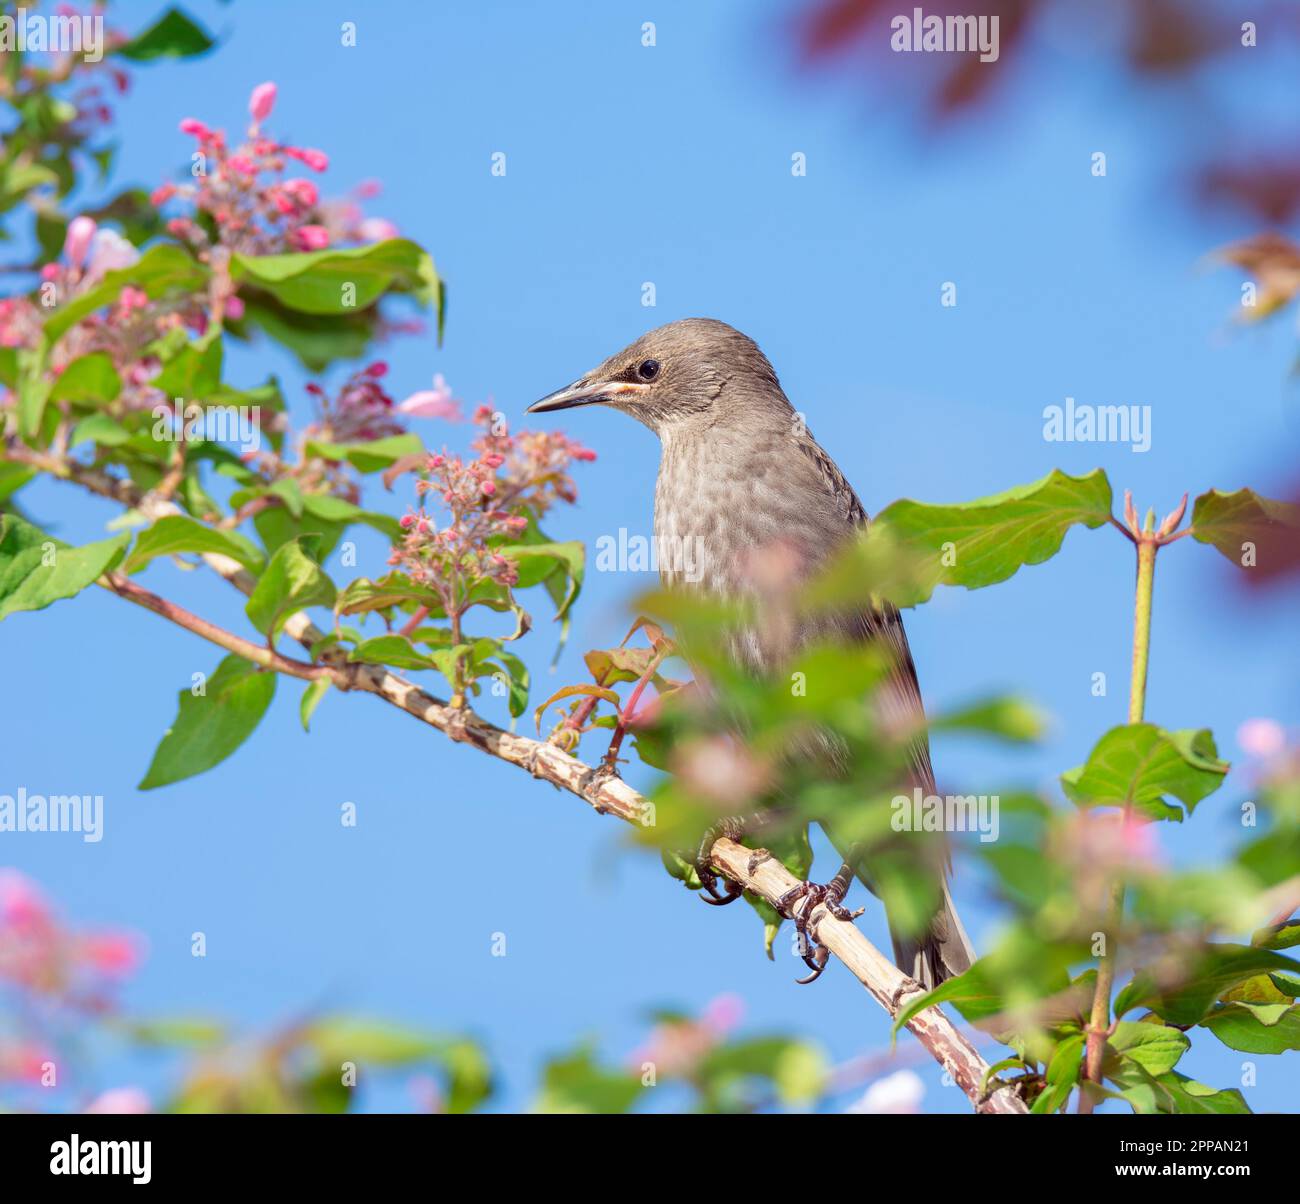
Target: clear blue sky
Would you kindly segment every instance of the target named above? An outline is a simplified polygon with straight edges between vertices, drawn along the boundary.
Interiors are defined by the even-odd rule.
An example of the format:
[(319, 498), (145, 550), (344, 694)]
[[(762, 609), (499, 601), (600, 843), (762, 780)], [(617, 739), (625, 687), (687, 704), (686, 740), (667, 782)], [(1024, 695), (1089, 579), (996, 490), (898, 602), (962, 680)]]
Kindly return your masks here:
[[(935, 142), (915, 141), (884, 107), (792, 69), (776, 6), (723, 0), (708, 4), (340, 4), (192, 4), (223, 42), (205, 61), (141, 69), (120, 109), (119, 183), (168, 179), (191, 149), (175, 125), (187, 114), (236, 130), (255, 83), (279, 83), (274, 130), (331, 154), (325, 192), (378, 176), (386, 193), (369, 207), (430, 248), (451, 289), (446, 343), (407, 337), (383, 349), (399, 396), (444, 373), (461, 399), (492, 401), (512, 416), (653, 325), (692, 314), (721, 317), (759, 340), (795, 402), (873, 512), (899, 496), (957, 502), (1033, 479), (1058, 466), (1073, 473), (1099, 466), (1163, 514), (1185, 490), (1251, 485), (1276, 494), (1295, 466), (1300, 421), (1285, 381), (1295, 349), (1291, 323), (1228, 334), (1240, 282), (1231, 272), (1198, 270), (1204, 251), (1253, 227), (1211, 227), (1188, 217), (1169, 191), (1165, 155), (1123, 88), (1055, 89), (1030, 73), (1015, 119)], [(364, 697), (328, 697), (305, 736), (289, 681), (250, 744), (213, 772), (151, 794), (134, 790), (191, 674), (216, 665), (214, 649), (99, 591), (0, 625), (8, 695), (0, 789), (104, 794), (106, 838), (5, 836), (2, 858), (35, 876), (74, 918), (129, 926), (148, 935), (151, 956), (125, 998), (136, 1012), (213, 1012), (254, 1030), (322, 1005), (482, 1035), (504, 1076), (503, 1107), (526, 1103), (542, 1058), (589, 1034), (620, 1057), (641, 1039), (647, 1005), (698, 1007), (724, 991), (744, 997), (750, 1028), (806, 1032), (842, 1059), (887, 1045), (886, 1017), (840, 967), (812, 989), (794, 986), (795, 958), (763, 959), (758, 924), (745, 907), (711, 911), (628, 845), (619, 824)], [(989, 591), (947, 591), (907, 621), (924, 691), (932, 708), (1010, 687), (1038, 700), (1056, 719), (1044, 747), (1014, 755), (947, 738), (935, 742), (939, 781), (982, 792), (1052, 782), (1124, 715), (1133, 574), (1129, 545), (1107, 530), (1070, 534), (1060, 558)], [(1166, 727), (1211, 726), (1231, 759), (1238, 723), (1259, 714), (1297, 722), (1294, 598), (1244, 606), (1214, 552), (1185, 541), (1160, 557), (1148, 714)], [(657, 448), (649, 433), (615, 413), (581, 411), (565, 425), (601, 455), (579, 471), (580, 504), (549, 523), (560, 539), (649, 530)], [(642, 577), (592, 573), (557, 678), (547, 677), (553, 635), (544, 622), (525, 644), (540, 689), (580, 677), (579, 650), (617, 643)], [(1153, 448), (1044, 443), (1041, 410), (1065, 399), (1153, 407)], [(1210, 859), (1235, 838), (1234, 807), (1250, 786), (1237, 770), (1187, 827), (1159, 833), (1176, 860)], [(94, 539), (112, 511), (46, 482), (26, 494), (28, 510), (67, 538)], [(240, 600), (220, 582), (158, 562), (145, 582), (236, 626)], [(299, 408), (305, 379), (286, 357), (263, 347), (231, 357), (228, 375), (248, 384), (278, 370)], [(1241, 1057), (1204, 1036), (1181, 1068), (1219, 1086), (1237, 1085)], [(1261, 1059), (1260, 1086), (1245, 1093), (1256, 1110), (1293, 1107), (1286, 1063)], [(977, 946), (993, 932), (997, 916), (968, 877), (955, 890)], [(927, 1110), (962, 1110), (966, 1101), (926, 1061)], [(157, 1064), (108, 1062), (102, 1086), (159, 1081)], [(384, 548), (364, 542), (360, 573), (379, 572)], [(359, 20), (359, 46), (339, 46), (341, 21)], [(887, 941), (875, 906), (861, 922), (872, 940)], [(393, 1088), (364, 1097), (370, 1106), (406, 1104)], [(1108, 152), (1109, 176), (1090, 176), (1089, 154)], [(192, 931), (207, 932), (208, 958), (190, 957)], [(151, 18), (154, 5), (126, 4), (132, 27)], [(657, 21), (658, 46), (640, 46), (641, 21)], [(359, 827), (340, 827), (339, 805), (358, 805)], [(957, 308), (939, 306), (942, 282), (958, 284)], [(507, 933), (508, 957), (489, 956), (494, 931)], [(1109, 675), (1109, 697), (1089, 693), (1095, 671)], [(494, 151), (509, 156), (505, 179), (489, 174)], [(792, 152), (807, 154), (807, 178), (790, 175)], [(657, 308), (641, 306), (642, 282), (655, 282)]]

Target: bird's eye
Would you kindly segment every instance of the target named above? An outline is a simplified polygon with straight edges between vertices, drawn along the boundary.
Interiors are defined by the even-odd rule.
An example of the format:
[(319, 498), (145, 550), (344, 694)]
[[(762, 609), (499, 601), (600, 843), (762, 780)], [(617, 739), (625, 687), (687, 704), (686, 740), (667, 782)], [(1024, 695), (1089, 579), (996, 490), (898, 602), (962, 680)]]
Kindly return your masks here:
[(648, 359), (640, 363), (637, 369), (637, 375), (644, 381), (652, 381), (658, 374), (660, 369), (660, 365), (658, 361), (654, 359)]

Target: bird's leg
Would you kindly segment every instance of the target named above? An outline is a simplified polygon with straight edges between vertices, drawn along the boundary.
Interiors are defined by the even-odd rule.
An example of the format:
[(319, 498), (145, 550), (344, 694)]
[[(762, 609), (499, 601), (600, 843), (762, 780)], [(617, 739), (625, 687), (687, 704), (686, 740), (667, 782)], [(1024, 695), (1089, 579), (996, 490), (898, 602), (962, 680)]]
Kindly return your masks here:
[[(822, 917), (810, 925), (810, 919), (818, 907), (824, 907), (824, 914), (828, 913), (839, 920), (850, 921), (862, 914), (865, 909), (860, 908), (851, 912), (842, 905), (853, 877), (853, 870), (850, 864), (845, 862), (830, 883), (824, 885), (805, 881), (787, 891), (776, 903), (777, 910), (794, 921), (800, 944), (800, 955), (813, 973), (796, 981), (801, 984), (808, 984), (819, 978), (828, 961), (829, 951), (818, 939), (817, 932)], [(802, 900), (802, 906), (795, 908)]]
[[(723, 905), (733, 902), (743, 894), (744, 888), (739, 884), (724, 878), (723, 893), (717, 889), (718, 876), (711, 867), (711, 850), (717, 839), (726, 838), (737, 842), (763, 825), (759, 817), (728, 816), (705, 830), (693, 862), (704, 892), (701, 896), (705, 902), (714, 905)], [(758, 865), (771, 858), (772, 854), (766, 849), (751, 850), (747, 871), (752, 875)]]

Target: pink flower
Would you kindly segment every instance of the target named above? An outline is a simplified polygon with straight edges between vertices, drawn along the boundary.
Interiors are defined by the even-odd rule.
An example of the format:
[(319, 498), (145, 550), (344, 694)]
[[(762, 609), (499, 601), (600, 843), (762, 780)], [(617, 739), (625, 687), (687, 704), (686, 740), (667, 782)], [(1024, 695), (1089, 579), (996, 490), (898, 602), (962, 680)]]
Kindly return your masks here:
[(313, 170), (319, 172), (326, 170), (328, 166), (328, 155), (317, 149), (309, 148), (284, 147), (284, 153), (289, 157), (297, 159)]
[(319, 198), (318, 190), (312, 182), (306, 179), (297, 178), (284, 181), (282, 188), (288, 194), (301, 206), (308, 208), (316, 205)]
[(18, 925), (31, 925), (47, 923), (51, 918), (48, 906), (36, 885), (29, 879), (16, 870), (6, 869), (0, 871), (0, 921)]
[(111, 229), (101, 229), (95, 232), (86, 275), (88, 281), (97, 280), (110, 271), (120, 270), (134, 265), (139, 260), (139, 252), (130, 242)]
[(1264, 718), (1252, 718), (1242, 723), (1237, 730), (1237, 744), (1250, 756), (1264, 760), (1273, 758), (1283, 751), (1286, 745), (1286, 734), (1282, 726), (1275, 720)]
[(119, 300), (119, 315), (127, 318), (133, 311), (146, 309), (149, 303), (148, 295), (144, 291), (129, 285), (122, 289)]
[(85, 216), (78, 216), (69, 223), (66, 233), (63, 253), (72, 267), (80, 268), (84, 263), (97, 229), (97, 224), (93, 219)]
[(364, 219), (359, 225), (357, 231), (360, 241), (377, 242), (399, 238), (398, 228), (390, 221), (383, 218), (371, 217)]
[(82, 956), (98, 972), (113, 976), (124, 976), (134, 971), (140, 963), (140, 950), (137, 940), (128, 933), (106, 933), (83, 938), (80, 948)]
[(299, 250), (306, 251), (312, 251), (323, 250), (329, 246), (330, 238), (328, 230), (324, 227), (319, 225), (308, 224), (298, 227), (293, 234), (294, 241)]
[(254, 123), (262, 123), (270, 114), (277, 98), (277, 85), (272, 82), (265, 82), (253, 88), (249, 102), (249, 111)]
[(256, 174), (256, 167), (251, 159), (243, 155), (231, 155), (226, 162), (226, 166), (229, 171), (236, 172), (243, 175), (251, 176)]
[(745, 1007), (743, 1000), (737, 994), (723, 994), (713, 999), (706, 1007), (701, 1017), (701, 1023), (718, 1035), (722, 1035), (736, 1028), (743, 1018)]
[(135, 1087), (107, 1089), (94, 1099), (84, 1111), (88, 1114), (147, 1114), (151, 1112), (151, 1102), (148, 1096), (142, 1089)]
[(439, 418), (455, 421), (460, 419), (460, 411), (442, 374), (437, 374), (434, 378), (432, 390), (417, 391), (397, 405), (398, 410), (413, 417), (430, 418)]

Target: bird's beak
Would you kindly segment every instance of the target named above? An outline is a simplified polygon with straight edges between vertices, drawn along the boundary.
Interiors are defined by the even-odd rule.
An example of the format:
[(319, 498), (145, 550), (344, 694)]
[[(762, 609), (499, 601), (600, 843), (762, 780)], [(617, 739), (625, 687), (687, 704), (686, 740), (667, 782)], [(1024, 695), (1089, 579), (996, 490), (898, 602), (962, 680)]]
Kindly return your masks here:
[(526, 413), (541, 413), (561, 410), (585, 405), (607, 403), (629, 395), (644, 392), (647, 386), (637, 382), (591, 379), (584, 378), (550, 394), (535, 402), (527, 408)]

